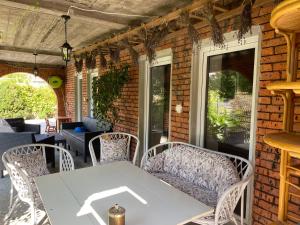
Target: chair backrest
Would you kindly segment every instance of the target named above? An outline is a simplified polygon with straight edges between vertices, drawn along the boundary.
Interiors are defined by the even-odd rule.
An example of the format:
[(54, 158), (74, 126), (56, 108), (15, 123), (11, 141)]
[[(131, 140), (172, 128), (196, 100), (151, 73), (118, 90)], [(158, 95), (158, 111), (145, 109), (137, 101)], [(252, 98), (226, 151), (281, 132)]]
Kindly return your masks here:
[(46, 127), (49, 127), (50, 125), (49, 119), (47, 118), (45, 118)]
[(46, 161), (45, 152), (48, 149), (52, 148), (54, 151), (59, 150), (59, 172), (74, 170), (74, 164), (73, 159), (70, 153), (65, 149), (54, 145), (44, 144), (30, 144), (28, 145), (24, 145), (15, 147), (8, 150), (2, 155), (2, 160), (7, 171), (10, 176), (11, 182), (13, 183), (14, 187), (17, 191), (19, 196), (22, 200), (26, 202), (30, 201), (33, 197), (31, 186), (33, 181), (32, 177), (28, 177), (25, 171), (15, 163), (13, 156), (21, 156), (33, 154), (38, 151), (42, 152), (44, 160)]
[(141, 161), (141, 168), (143, 168), (148, 160), (152, 157), (162, 152), (175, 147), (183, 145), (183, 146), (187, 146), (204, 151), (210, 153), (221, 155), (225, 157), (230, 160), (236, 169), (238, 174), (240, 178), (240, 181), (234, 184), (227, 189), (223, 193), (219, 198), (215, 212), (215, 225), (221, 224), (225, 224), (222, 222), (227, 222), (233, 217), (235, 209), (240, 198), (242, 197), (241, 206), (241, 221), (243, 221), (243, 213), (244, 205), (243, 196), (245, 188), (246, 188), (253, 176), (253, 167), (249, 161), (241, 157), (224, 153), (213, 151), (189, 144), (180, 142), (167, 142), (165, 143), (159, 144), (151, 148), (146, 152), (144, 154)]
[(131, 148), (134, 148), (134, 154), (132, 162), (135, 166), (138, 154), (139, 144), (140, 144), (139, 139), (135, 136), (127, 133), (119, 132), (109, 132), (111, 133), (106, 133), (96, 136), (90, 140), (89, 145), (89, 149), (92, 160), (93, 166), (97, 165), (98, 164), (93, 143), (95, 141), (99, 141), (100, 143), (100, 149), (96, 149), (100, 152), (100, 162), (101, 160), (101, 155), (103, 154), (102, 150), (104, 149), (103, 144), (103, 140), (110, 140), (115, 141), (123, 139), (127, 140), (126, 141), (126, 151), (128, 161), (130, 158), (130, 154)]

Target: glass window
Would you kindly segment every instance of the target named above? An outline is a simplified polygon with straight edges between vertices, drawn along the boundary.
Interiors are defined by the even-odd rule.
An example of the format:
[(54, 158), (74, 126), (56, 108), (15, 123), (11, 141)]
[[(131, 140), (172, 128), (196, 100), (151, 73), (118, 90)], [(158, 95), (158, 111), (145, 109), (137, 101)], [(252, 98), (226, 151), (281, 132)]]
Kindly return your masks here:
[(148, 148), (149, 148), (157, 144), (162, 143), (168, 141), (169, 131), (169, 124), (170, 90), (170, 82), (171, 66), (169, 63), (168, 65), (158, 66), (151, 68), (150, 80), (149, 109), (149, 131)]

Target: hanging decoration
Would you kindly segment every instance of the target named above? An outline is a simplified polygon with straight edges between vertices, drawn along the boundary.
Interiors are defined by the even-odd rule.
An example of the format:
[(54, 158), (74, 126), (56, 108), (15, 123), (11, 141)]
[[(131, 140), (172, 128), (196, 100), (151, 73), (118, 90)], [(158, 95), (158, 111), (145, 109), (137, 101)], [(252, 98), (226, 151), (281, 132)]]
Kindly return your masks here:
[(63, 59), (66, 63), (70, 61), (71, 59), (72, 48), (68, 42), (67, 41), (67, 23), (70, 18), (70, 16), (66, 15), (65, 15), (60, 16), (64, 19), (65, 33), (65, 42), (61, 47), (62, 55)]
[(208, 23), (211, 29), (212, 37), (212, 38), (214, 45), (220, 47), (224, 47), (224, 43), (225, 39), (223, 33), (223, 32), (215, 16), (215, 14), (212, 3), (213, 2), (209, 1), (204, 8), (200, 11), (199, 15), (205, 19)]
[(114, 47), (109, 47), (109, 52), (111, 60), (116, 64), (118, 64), (120, 61), (120, 50), (119, 46), (112, 46)]
[(91, 53), (86, 53), (85, 61), (87, 69), (92, 69), (96, 68), (96, 57), (97, 51), (93, 50), (95, 51), (89, 52)]
[(179, 20), (178, 19), (179, 26), (187, 26), (187, 29), (188, 35), (192, 43), (197, 44), (200, 39), (200, 35), (198, 31), (196, 30), (191, 21), (191, 19), (188, 11), (182, 11), (180, 15)]
[(138, 64), (138, 60), (139, 56), (138, 52), (134, 49), (132, 45), (130, 44), (128, 39), (123, 39), (121, 42), (122, 45), (126, 48), (128, 48), (130, 56), (131, 56), (132, 62), (136, 65)]
[(48, 82), (51, 87), (55, 89), (60, 88), (62, 86), (63, 82), (63, 80), (58, 76), (51, 76), (48, 78)]
[(241, 15), (240, 16), (240, 23), (239, 30), (237, 35), (239, 42), (243, 39), (248, 31), (251, 31), (252, 21), (252, 17), (251, 13), (252, 11), (252, 7), (254, 4), (256, 0), (244, 0), (243, 5), (243, 10)]
[(74, 55), (75, 66), (76, 68), (76, 72), (79, 73), (82, 71), (83, 63), (83, 58), (81, 57), (77, 57)]
[(143, 43), (145, 50), (147, 56), (150, 63), (154, 60), (156, 56), (155, 49), (163, 38), (168, 34), (168, 26), (166, 23), (148, 30), (144, 27), (141, 31), (141, 35), (144, 41)]
[[(215, 46), (221, 47), (225, 47), (224, 40), (225, 42), (224, 33), (227, 29), (222, 29), (217, 19), (216, 15), (221, 18), (223, 14), (227, 14), (232, 11), (236, 10), (235, 5), (229, 9), (218, 7), (213, 3), (216, 1), (210, 0), (204, 5), (199, 3), (200, 6), (192, 9), (188, 6), (183, 9), (179, 9), (173, 12), (171, 17), (167, 16), (156, 18), (146, 25), (144, 24), (121, 34), (115, 35), (108, 39), (99, 42), (87, 48), (90, 49), (99, 49), (100, 61), (101, 66), (105, 68), (107, 67), (107, 60), (105, 56), (109, 54), (113, 62), (118, 63), (120, 59), (120, 49), (127, 48), (132, 59), (133, 63), (137, 64), (139, 55), (134, 46), (137, 39), (137, 43), (142, 42), (144, 46), (145, 52), (150, 62), (155, 58), (155, 49), (159, 43), (168, 33), (176, 31), (183, 26), (187, 28), (188, 35), (192, 43), (198, 43), (201, 38), (200, 34), (193, 24), (194, 20), (193, 18), (206, 21), (210, 27), (212, 36), (212, 40)], [(242, 39), (247, 32), (251, 29), (251, 13), (255, 0), (244, 0), (235, 2), (243, 2), (243, 11), (241, 16), (237, 16), (234, 25), (239, 30), (237, 38)], [(84, 53), (86, 49), (76, 50), (76, 54)], [(272, 0), (277, 3), (283, 0)], [(133, 41), (129, 40), (133, 37)], [(108, 47), (107, 43), (111, 43)], [(138, 34), (138, 39), (135, 38)], [(227, 26), (229, 23), (227, 19)], [(221, 12), (217, 14), (216, 12)]]
[(105, 57), (105, 55), (102, 49), (99, 50), (100, 60), (100, 64), (102, 68), (106, 68), (107, 66), (107, 61)]
[(34, 53), (33, 53), (35, 60), (33, 71), (34, 76), (38, 76), (38, 70), (36, 62), (36, 58), (38, 54), (37, 55), (36, 49)]

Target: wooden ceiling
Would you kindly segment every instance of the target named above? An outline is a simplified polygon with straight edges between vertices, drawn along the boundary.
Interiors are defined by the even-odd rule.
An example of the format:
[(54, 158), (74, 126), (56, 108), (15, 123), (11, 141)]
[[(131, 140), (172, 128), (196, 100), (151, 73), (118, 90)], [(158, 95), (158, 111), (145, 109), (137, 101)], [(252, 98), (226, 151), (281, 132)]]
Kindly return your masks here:
[(0, 61), (24, 63), (34, 63), (34, 58), (33, 53), (36, 48), (39, 54), (37, 60), (37, 64), (65, 65), (60, 56), (60, 47), (64, 41), (64, 24), (61, 15), (65, 14), (69, 11), (71, 19), (68, 23), (68, 41), (74, 49), (78, 49), (114, 33), (149, 20), (154, 17), (142, 17), (134, 16), (130, 17), (119, 15), (110, 15), (97, 12), (88, 12), (77, 9), (75, 7), (98, 10), (108, 12), (115, 13), (136, 14), (155, 17), (167, 14), (177, 8), (190, 4), (193, 0), (87, 0), (14, 0), (10, 1), (4, 0), (0, 0)]

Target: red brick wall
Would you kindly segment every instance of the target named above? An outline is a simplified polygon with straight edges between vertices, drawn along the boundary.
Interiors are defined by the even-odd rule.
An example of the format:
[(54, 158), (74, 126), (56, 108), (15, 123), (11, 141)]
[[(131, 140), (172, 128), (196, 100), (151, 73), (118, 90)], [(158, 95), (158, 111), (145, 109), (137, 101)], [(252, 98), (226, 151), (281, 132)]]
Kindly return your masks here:
[[(258, 225), (266, 225), (277, 218), (278, 191), (279, 183), (279, 175), (278, 173), (280, 152), (263, 143), (263, 135), (269, 132), (277, 132), (281, 129), (282, 123), (282, 105), (283, 101), (280, 97), (272, 96), (270, 92), (266, 90), (265, 85), (271, 82), (285, 79), (286, 53), (286, 42), (282, 36), (275, 34), (274, 29), (269, 25), (270, 14), (275, 5), (269, 4), (262, 7), (254, 9), (252, 14), (254, 23), (261, 26), (263, 33), (262, 38), (261, 61), (261, 70), (259, 88), (257, 132), (256, 160), (255, 177), (255, 190), (253, 206), (253, 224)], [(173, 52), (172, 77), (172, 93), (171, 124), (171, 139), (181, 141), (189, 142), (189, 121), (191, 68), (192, 46), (185, 29), (183, 29), (167, 36), (160, 44), (157, 50), (172, 48)], [(124, 86), (121, 99), (116, 103), (119, 107), (120, 111), (120, 122), (116, 125), (116, 130), (128, 132), (136, 135), (138, 124), (138, 68), (132, 64), (130, 71), (131, 81)], [(74, 103), (70, 102), (74, 99), (74, 66), (70, 64), (68, 67), (66, 88), (67, 98), (69, 102), (69, 111), (74, 112)], [(235, 17), (226, 21), (221, 22), (221, 26), (227, 32), (237, 29), (234, 24)], [(204, 27), (199, 24), (198, 27), (203, 39), (210, 36), (210, 27)], [(300, 215), (299, 201), (293, 199), (290, 210), (296, 214)], [(131, 62), (127, 50), (121, 52), (121, 62)], [(177, 103), (182, 103), (183, 107), (183, 112), (179, 114), (175, 112), (175, 107)], [(296, 108), (296, 114), (295, 119), (299, 125), (300, 119), (300, 108)], [(99, 58), (97, 58), (97, 67), (102, 71), (99, 64)], [(143, 49), (139, 46), (140, 54), (143, 54)], [(300, 78), (300, 73), (298, 70), (298, 78)], [(300, 128), (297, 124), (295, 128)], [(86, 83), (85, 79), (82, 83)]]
[[(7, 75), (11, 73), (23, 72), (26, 73), (32, 73), (32, 68), (30, 67), (25, 67), (7, 64), (0, 64), (0, 77), (3, 76)], [(65, 69), (63, 68), (39, 68), (39, 76), (47, 82), (49, 77), (54, 75), (59, 76), (64, 80), (65, 80)], [(64, 87), (57, 89), (53, 89), (57, 97), (57, 102), (58, 106), (57, 110), (58, 115), (65, 115), (64, 99), (63, 101), (63, 99), (65, 88)]]

